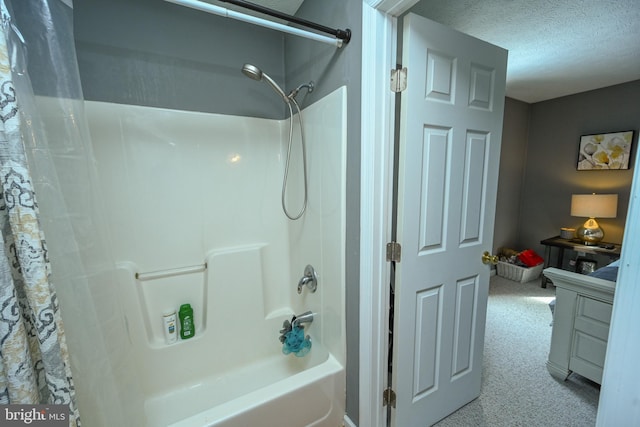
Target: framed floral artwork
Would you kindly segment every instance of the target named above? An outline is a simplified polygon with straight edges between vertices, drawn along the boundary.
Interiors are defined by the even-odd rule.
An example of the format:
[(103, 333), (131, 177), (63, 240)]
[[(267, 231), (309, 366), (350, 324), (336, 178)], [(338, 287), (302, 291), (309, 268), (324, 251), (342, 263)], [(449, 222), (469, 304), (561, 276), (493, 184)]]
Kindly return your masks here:
[(634, 131), (623, 131), (621, 132), (596, 134), (590, 135), (584, 135), (580, 137), (579, 151), (577, 169), (580, 170), (620, 170), (629, 169), (631, 151), (634, 135)]

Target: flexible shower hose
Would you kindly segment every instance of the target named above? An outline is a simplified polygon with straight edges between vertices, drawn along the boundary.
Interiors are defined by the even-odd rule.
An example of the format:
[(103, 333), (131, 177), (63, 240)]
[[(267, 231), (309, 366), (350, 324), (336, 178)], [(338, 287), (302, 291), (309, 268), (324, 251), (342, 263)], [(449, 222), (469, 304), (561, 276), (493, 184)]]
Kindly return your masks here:
[[(306, 148), (301, 111), (299, 105), (293, 96), (288, 99), (292, 101), (287, 103), (290, 113), (289, 140), (285, 165), (285, 170), (283, 179), (281, 201), (283, 210), (286, 216), (291, 220), (297, 220), (303, 216), (307, 206), (307, 178), (306, 155)], [(291, 106), (291, 102), (295, 105), (298, 112), (298, 115), (300, 126), (302, 153), (303, 167), (304, 189), (304, 196), (302, 208), (300, 210), (297, 215), (293, 216), (287, 210), (285, 199), (291, 153), (293, 137), (293, 110)]]

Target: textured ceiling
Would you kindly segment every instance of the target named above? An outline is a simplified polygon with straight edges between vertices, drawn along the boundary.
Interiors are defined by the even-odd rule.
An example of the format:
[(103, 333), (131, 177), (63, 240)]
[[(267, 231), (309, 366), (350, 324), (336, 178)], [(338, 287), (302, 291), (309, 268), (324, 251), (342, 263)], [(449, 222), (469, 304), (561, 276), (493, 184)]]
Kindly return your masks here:
[(640, 0), (421, 0), (412, 10), (419, 14), (473, 36), (509, 50), (507, 80), (507, 96), (531, 103), (630, 81), (640, 79)]
[[(506, 49), (509, 53), (507, 76), (507, 96), (530, 103), (537, 102), (630, 81), (640, 79), (640, 0), (421, 0), (411, 11)], [(254, 2), (293, 14), (303, 0), (254, 0)]]

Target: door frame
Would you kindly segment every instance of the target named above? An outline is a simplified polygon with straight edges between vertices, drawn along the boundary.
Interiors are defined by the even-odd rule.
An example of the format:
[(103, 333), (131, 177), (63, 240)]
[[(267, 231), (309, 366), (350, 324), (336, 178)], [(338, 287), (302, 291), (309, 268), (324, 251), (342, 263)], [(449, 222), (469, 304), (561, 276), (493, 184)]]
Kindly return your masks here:
[[(384, 249), (391, 236), (391, 221), (393, 170), (394, 96), (389, 89), (390, 70), (396, 67), (397, 18), (420, 0), (363, 0), (362, 17), (361, 145), (360, 252), (359, 345), (359, 426), (384, 427), (386, 423), (381, 393), (386, 388), (387, 338), (390, 270)], [(613, 350), (608, 353), (603, 379), (603, 386), (596, 425), (604, 425), (605, 419), (615, 419), (617, 413), (624, 409), (617, 406), (615, 399), (622, 396), (609, 389), (617, 386), (625, 392), (636, 389), (638, 374), (615, 378), (614, 364), (619, 362), (618, 370), (631, 366), (625, 355), (618, 355)], [(640, 275), (638, 266), (632, 266), (626, 261), (640, 256), (640, 243), (627, 237), (623, 255), (616, 300), (636, 300), (632, 284)], [(635, 319), (640, 317), (629, 303), (622, 308), (615, 304), (610, 333), (614, 341), (622, 336), (631, 336), (633, 322), (619, 322), (620, 318)], [(640, 175), (636, 173), (630, 196), (629, 214), (640, 209)], [(640, 229), (640, 222), (627, 215), (627, 236)], [(638, 356), (640, 346), (633, 346), (632, 356)], [(640, 158), (636, 158), (636, 166), (640, 168)], [(629, 399), (636, 395), (624, 394)], [(633, 413), (634, 419), (638, 419), (638, 414)]]
[(390, 89), (390, 72), (396, 66), (397, 40), (397, 17), (420, 0), (363, 0), (362, 20), (361, 141), (360, 252), (359, 347), (359, 426), (386, 427), (386, 415), (382, 402), (382, 392), (387, 386), (388, 321), (390, 266), (386, 259), (386, 245), (391, 239), (393, 196), (393, 180), (395, 96)]

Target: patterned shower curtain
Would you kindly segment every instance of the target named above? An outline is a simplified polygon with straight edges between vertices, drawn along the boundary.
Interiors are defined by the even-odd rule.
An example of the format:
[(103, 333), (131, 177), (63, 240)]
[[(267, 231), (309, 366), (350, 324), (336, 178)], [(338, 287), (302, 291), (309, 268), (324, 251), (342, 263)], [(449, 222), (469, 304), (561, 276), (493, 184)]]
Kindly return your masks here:
[(0, 182), (2, 194), (0, 203), (0, 404), (62, 404), (70, 406), (70, 426), (80, 426), (64, 331), (54, 287), (50, 280), (50, 267), (45, 240), (38, 218), (38, 208), (21, 135), (20, 108), (20, 93), (16, 93), (12, 77), (9, 43), (12, 29), (9, 14), (2, 0), (2, 30), (0, 36)]

